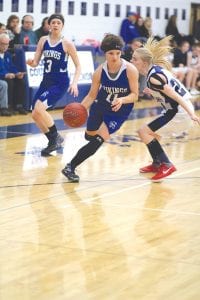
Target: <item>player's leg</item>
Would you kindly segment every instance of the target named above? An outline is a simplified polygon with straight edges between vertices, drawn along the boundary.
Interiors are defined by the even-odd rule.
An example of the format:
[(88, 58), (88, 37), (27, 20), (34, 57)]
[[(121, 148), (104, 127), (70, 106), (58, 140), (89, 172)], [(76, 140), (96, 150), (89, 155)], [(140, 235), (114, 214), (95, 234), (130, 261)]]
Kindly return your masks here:
[(162, 115), (148, 125), (144, 125), (140, 128), (138, 132), (141, 139), (146, 145), (151, 156), (153, 161), (152, 164), (151, 164), (140, 169), (141, 174), (142, 173), (155, 172), (156, 174), (152, 178), (153, 181), (159, 181), (163, 178), (169, 175), (173, 172), (177, 170), (169, 159), (166, 153), (159, 142), (157, 136), (158, 135), (154, 132), (159, 129), (169, 122), (175, 115), (176, 114), (176, 110), (173, 111), (170, 111)]
[(94, 131), (86, 131), (85, 135), (85, 139), (88, 140), (88, 143), (78, 150), (78, 151), (70, 163), (68, 163), (62, 171), (63, 175), (67, 177), (70, 182), (79, 182), (79, 177), (75, 172), (76, 167), (91, 156), (95, 154), (97, 150), (101, 147), (105, 140), (107, 140), (110, 136), (106, 125), (103, 123), (98, 130)]
[(42, 156), (49, 156), (52, 152), (61, 148), (64, 140), (58, 132), (54, 121), (51, 115), (47, 112), (47, 108), (54, 107), (56, 103), (63, 95), (66, 92), (67, 88), (66, 86), (58, 86), (56, 85), (48, 87), (46, 84), (42, 83), (34, 98), (33, 105), (33, 109), (32, 116), (37, 125), (40, 129), (46, 136), (49, 141), (47, 147), (42, 150), (41, 153)]

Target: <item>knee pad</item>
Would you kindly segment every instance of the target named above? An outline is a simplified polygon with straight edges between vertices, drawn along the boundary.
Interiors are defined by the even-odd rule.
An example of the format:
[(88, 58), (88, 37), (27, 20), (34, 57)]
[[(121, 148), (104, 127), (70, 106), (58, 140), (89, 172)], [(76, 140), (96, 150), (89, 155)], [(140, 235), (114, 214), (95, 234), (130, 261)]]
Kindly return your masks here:
[(85, 134), (85, 139), (89, 141), (94, 141), (95, 142), (96, 140), (96, 143), (101, 145), (104, 141), (104, 139), (99, 135), (98, 134), (93, 136), (89, 135), (86, 133)]

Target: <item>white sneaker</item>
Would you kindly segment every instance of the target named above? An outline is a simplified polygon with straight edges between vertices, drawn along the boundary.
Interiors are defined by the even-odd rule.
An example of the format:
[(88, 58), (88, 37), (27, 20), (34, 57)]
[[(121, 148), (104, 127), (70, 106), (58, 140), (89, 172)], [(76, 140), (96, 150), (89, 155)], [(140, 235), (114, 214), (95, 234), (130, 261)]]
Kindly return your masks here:
[(199, 95), (200, 93), (197, 89), (193, 88), (195, 89), (191, 89), (190, 92), (190, 94), (193, 96)]

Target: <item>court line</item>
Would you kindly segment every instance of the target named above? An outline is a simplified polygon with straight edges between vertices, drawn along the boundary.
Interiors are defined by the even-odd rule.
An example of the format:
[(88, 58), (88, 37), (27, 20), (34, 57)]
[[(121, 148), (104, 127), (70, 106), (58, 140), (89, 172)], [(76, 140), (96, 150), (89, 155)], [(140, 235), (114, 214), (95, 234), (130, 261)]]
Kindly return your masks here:
[[(133, 179), (129, 177), (128, 178), (124, 177), (123, 180), (145, 180), (145, 182), (141, 184), (137, 185), (135, 185), (132, 187), (124, 188), (118, 191), (105, 193), (100, 196), (93, 197), (85, 199), (78, 201), (81, 203), (96, 202), (94, 201), (100, 198), (98, 197), (106, 197), (111, 196), (122, 193), (126, 191), (133, 190), (141, 187), (150, 185), (151, 184), (162, 184), (160, 183), (154, 183), (150, 181), (150, 179), (143, 178), (139, 178)], [(47, 197), (49, 198), (44, 198), (34, 201), (17, 205), (10, 207), (2, 209), (0, 209), (0, 212), (5, 212), (9, 210), (23, 207), (32, 204), (36, 204), (34, 203), (45, 201), (50, 199), (52, 197)], [(194, 171), (200, 170), (200, 168), (195, 168), (188, 171), (182, 172), (172, 176), (167, 179), (172, 179), (175, 177), (186, 174), (191, 173)], [(29, 187), (30, 185), (16, 185), (14, 186), (1, 186), (0, 188), (6, 188), (25, 187)], [(119, 207), (132, 207), (133, 209), (133, 206), (122, 205), (114, 204), (109, 204), (109, 203), (105, 205), (107, 205)], [(71, 185), (73, 183), (65, 182), (57, 182), (53, 183), (44, 183), (44, 185), (51, 184), (69, 184)], [(157, 209), (143, 208), (140, 210), (159, 210)], [(77, 190), (77, 192), (81, 192), (86, 190), (89, 188), (85, 188), (83, 189)], [(77, 193), (73, 191), (69, 193), (67, 194), (70, 194)], [(103, 184), (99, 184), (95, 186), (98, 187), (102, 185)], [(66, 204), (63, 208), (70, 206)], [(190, 213), (195, 215), (199, 215), (200, 214)], [(43, 185), (39, 183), (40, 184), (33, 184), (35, 185)], [(34, 185), (32, 184), (31, 184), (32, 187)], [(120, 177), (120, 181), (122, 180)], [(162, 210), (165, 211), (166, 213), (166, 210)], [(189, 214), (189, 211), (188, 213), (185, 214)]]
[[(93, 202), (101, 197), (107, 197), (112, 196), (125, 192), (137, 189), (141, 187), (150, 185), (151, 184), (162, 184), (160, 183), (156, 183), (149, 181), (144, 183), (143, 183), (135, 186), (121, 189), (117, 191), (112, 192), (104, 193), (99, 196), (92, 197), (87, 199), (87, 200), (84, 199), (79, 202), (86, 203)], [(177, 212), (176, 210), (158, 209), (150, 208), (144, 208), (144, 207), (140, 209), (142, 210), (159, 211), (160, 211), (179, 214), (192, 215), (200, 216), (200, 213), (187, 212), (183, 212), (181, 211)], [(200, 170), (200, 166), (199, 168), (194, 168), (190, 170), (179, 173), (172, 176), (171, 175), (171, 179), (176, 177), (194, 172)], [(134, 207), (130, 205), (126, 206), (128, 205), (112, 204), (108, 203), (105, 205), (109, 206), (128, 207)]]

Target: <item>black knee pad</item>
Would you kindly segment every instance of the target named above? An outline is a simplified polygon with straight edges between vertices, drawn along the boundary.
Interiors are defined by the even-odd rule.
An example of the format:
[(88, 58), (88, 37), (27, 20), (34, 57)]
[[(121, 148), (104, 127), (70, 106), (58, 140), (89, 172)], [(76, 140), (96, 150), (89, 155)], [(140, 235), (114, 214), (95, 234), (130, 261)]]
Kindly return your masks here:
[(89, 135), (86, 133), (85, 134), (85, 139), (89, 141), (94, 141), (95, 142), (96, 140), (96, 143), (101, 145), (104, 141), (104, 139), (99, 135), (98, 134), (93, 136)]

